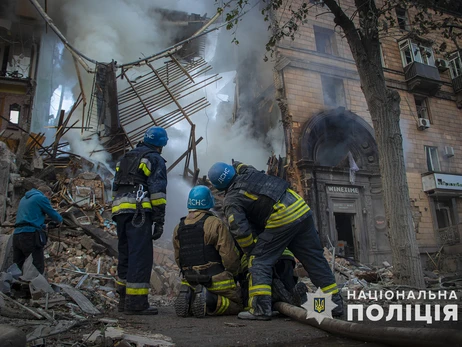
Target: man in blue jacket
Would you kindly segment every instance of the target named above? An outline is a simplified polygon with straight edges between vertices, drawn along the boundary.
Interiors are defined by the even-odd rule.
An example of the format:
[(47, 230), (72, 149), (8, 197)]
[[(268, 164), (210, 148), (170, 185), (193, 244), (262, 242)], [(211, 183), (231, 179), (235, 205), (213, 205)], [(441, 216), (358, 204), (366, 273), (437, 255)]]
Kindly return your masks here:
[(53, 220), (61, 224), (63, 220), (60, 214), (51, 206), (50, 199), (52, 195), (52, 189), (44, 185), (36, 189), (29, 190), (21, 200), (18, 207), (15, 226), (15, 230), (13, 236), (13, 260), (21, 269), (26, 259), (32, 254), (34, 265), (40, 273), (44, 274), (44, 254), (43, 249), (46, 243), (44, 236), (45, 220), (46, 214)]

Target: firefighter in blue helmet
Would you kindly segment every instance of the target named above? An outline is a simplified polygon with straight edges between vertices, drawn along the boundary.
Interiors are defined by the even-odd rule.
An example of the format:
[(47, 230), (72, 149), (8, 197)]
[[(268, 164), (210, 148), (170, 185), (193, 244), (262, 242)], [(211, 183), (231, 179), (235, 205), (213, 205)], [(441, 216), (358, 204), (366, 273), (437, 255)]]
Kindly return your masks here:
[[(323, 249), (313, 222), (312, 213), (309, 207), (301, 197), (289, 188), (289, 183), (280, 178), (264, 174), (251, 166), (236, 162), (231, 165), (219, 161), (211, 167), (208, 173), (209, 179), (217, 189), (226, 191), (223, 203), (223, 207), (230, 226), (230, 230), (237, 242), (249, 257), (249, 311), (242, 312), (237, 316), (242, 319), (259, 320), (271, 320), (272, 307), (271, 298), (272, 292), (271, 288), (273, 272), (272, 268), (286, 247), (291, 251), (304, 267), (314, 285), (321, 288), (324, 293), (332, 294), (332, 301), (339, 306), (332, 310), (333, 316), (340, 316), (343, 312), (343, 301), (340, 295), (333, 275), (326, 260), (323, 255)], [(258, 239), (254, 243), (254, 235), (258, 235)]]
[(181, 317), (192, 315), (199, 318), (208, 315), (227, 315), (238, 314), (243, 308), (240, 289), (236, 284), (234, 278), (238, 273), (240, 265), (240, 254), (235, 245), (233, 238), (224, 222), (209, 211), (214, 205), (214, 199), (209, 187), (199, 185), (190, 190), (187, 207), (189, 211), (188, 216), (181, 218), (180, 222), (175, 228), (173, 236), (173, 245), (175, 253), (175, 259), (183, 276), (179, 294), (174, 305), (176, 314)]
[(120, 297), (118, 309), (126, 314), (158, 314), (157, 309), (149, 306), (148, 299), (151, 272), (153, 263), (153, 252), (152, 241), (161, 237), (164, 223), (166, 202), (167, 175), (165, 161), (161, 156), (162, 148), (167, 144), (168, 138), (166, 131), (161, 127), (155, 126), (148, 129), (144, 136), (144, 140), (123, 156), (116, 166), (116, 172), (113, 184), (113, 196), (112, 211), (113, 219), (117, 224), (117, 231), (119, 242), (119, 246), (117, 290)]

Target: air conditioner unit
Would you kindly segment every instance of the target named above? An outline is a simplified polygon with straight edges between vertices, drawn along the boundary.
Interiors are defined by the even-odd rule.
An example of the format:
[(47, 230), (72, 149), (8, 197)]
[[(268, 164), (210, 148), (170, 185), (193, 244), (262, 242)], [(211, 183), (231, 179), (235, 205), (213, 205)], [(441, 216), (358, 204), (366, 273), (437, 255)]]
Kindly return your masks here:
[(419, 118), (418, 121), (418, 127), (420, 130), (424, 130), (425, 129), (430, 128), (430, 121), (427, 119), (423, 118)]
[(435, 61), (435, 65), (438, 69), (440, 72), (444, 72), (444, 71), (448, 70), (449, 66), (449, 62), (446, 60), (439, 58), (438, 57)]
[(445, 153), (446, 157), (453, 157), (454, 155), (454, 148), (451, 146), (445, 146)]

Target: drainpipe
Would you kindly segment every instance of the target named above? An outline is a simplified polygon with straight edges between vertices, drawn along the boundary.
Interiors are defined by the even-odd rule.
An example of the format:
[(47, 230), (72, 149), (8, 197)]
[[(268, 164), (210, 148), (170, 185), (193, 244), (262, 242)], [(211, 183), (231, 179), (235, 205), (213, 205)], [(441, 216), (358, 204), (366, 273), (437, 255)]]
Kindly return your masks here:
[(309, 325), (339, 336), (367, 342), (372, 342), (394, 346), (418, 347), (451, 346), (462, 346), (462, 332), (458, 330), (454, 329), (420, 328), (410, 328), (388, 327), (368, 325), (359, 323), (347, 322), (342, 320), (326, 318), (319, 324), (314, 318), (306, 319), (306, 310), (283, 302), (274, 303), (274, 309), (287, 316), (302, 323)]

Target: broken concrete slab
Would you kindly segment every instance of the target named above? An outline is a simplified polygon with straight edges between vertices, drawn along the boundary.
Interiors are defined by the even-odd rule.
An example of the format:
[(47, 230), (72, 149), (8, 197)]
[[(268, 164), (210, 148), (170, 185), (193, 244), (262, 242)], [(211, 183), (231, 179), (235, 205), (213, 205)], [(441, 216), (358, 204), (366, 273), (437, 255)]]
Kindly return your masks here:
[(80, 291), (68, 285), (64, 284), (59, 284), (58, 286), (64, 290), (79, 306), (82, 310), (83, 311), (90, 314), (96, 315), (101, 313)]
[(13, 239), (12, 235), (0, 234), (0, 271), (6, 271), (8, 268), (13, 262), (13, 250), (12, 243)]
[(47, 293), (52, 294), (56, 293), (54, 291), (48, 282), (43, 275), (40, 274), (34, 278), (30, 281), (29, 286), (31, 293), (32, 298), (34, 299), (38, 299), (42, 297)]
[(23, 273), (21, 277), (20, 275), (20, 279), (24, 281), (30, 281), (40, 275), (40, 273), (37, 269), (33, 264), (33, 259), (31, 253), (24, 263), (23, 268)]
[(83, 212), (79, 209), (73, 207), (62, 213), (63, 217), (68, 219), (77, 226), (81, 227), (85, 232), (85, 233), (91, 237), (97, 242), (102, 245), (106, 247), (108, 254), (112, 256), (118, 256), (118, 240), (103, 230), (90, 224), (82, 224), (78, 219)]

